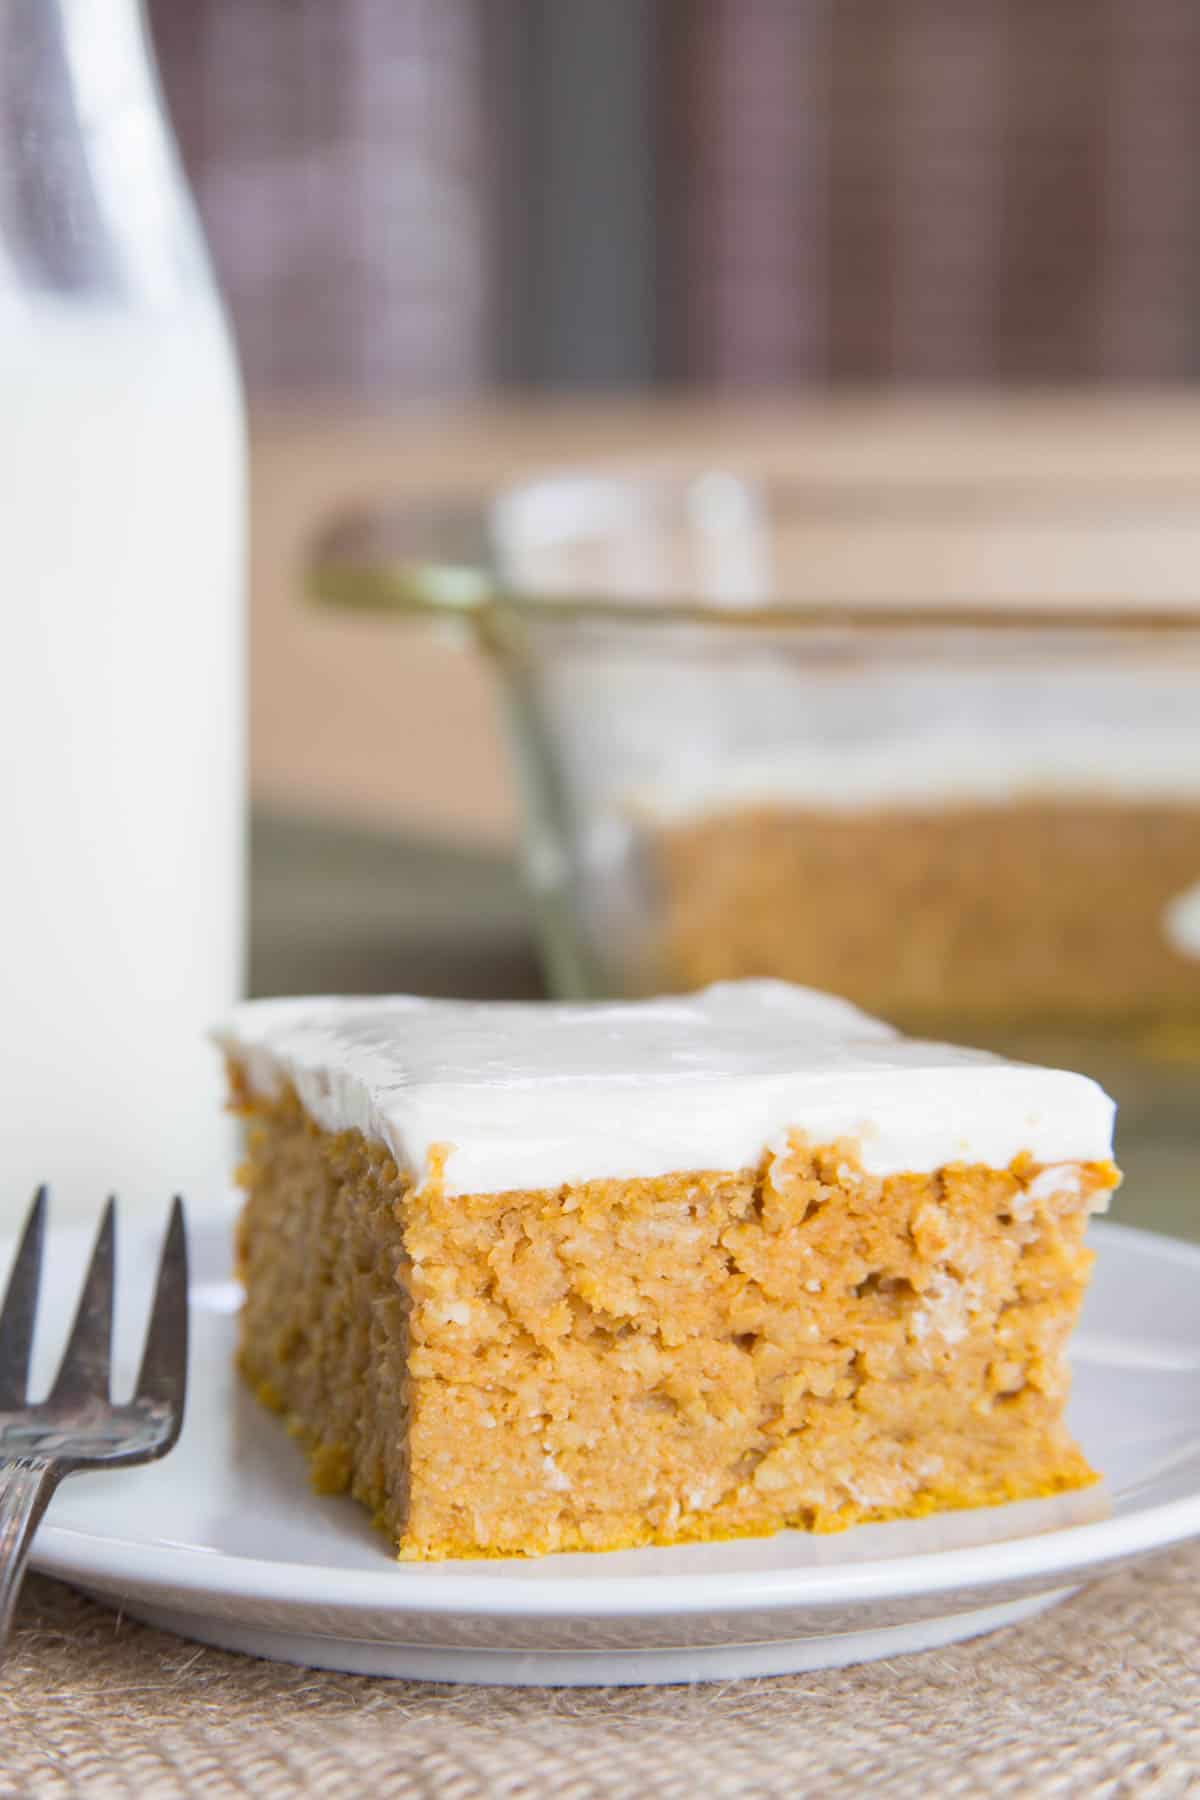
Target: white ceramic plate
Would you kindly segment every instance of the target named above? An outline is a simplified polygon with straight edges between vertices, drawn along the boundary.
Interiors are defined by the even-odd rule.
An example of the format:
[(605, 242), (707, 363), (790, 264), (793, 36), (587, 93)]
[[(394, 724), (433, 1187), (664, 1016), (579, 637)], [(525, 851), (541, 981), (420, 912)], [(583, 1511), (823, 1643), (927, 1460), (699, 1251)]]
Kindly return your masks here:
[[(178, 1449), (160, 1465), (121, 1474), (75, 1477), (62, 1487), (36, 1543), (35, 1563), (149, 1622), (228, 1648), (301, 1663), (389, 1675), (507, 1683), (647, 1683), (809, 1670), (944, 1644), (1031, 1616), (1097, 1574), (1200, 1531), (1200, 1248), (1114, 1226), (1097, 1227), (1098, 1269), (1075, 1351), (1074, 1428), (1108, 1484), (1077, 1496), (811, 1537), (800, 1533), (721, 1544), (538, 1559), (399, 1565), (352, 1501), (312, 1495), (297, 1447), (238, 1387), (229, 1368), (238, 1292), (229, 1281), (226, 1228), (194, 1230), (193, 1353), (188, 1421)], [(53, 1235), (37, 1364), (47, 1371), (63, 1335), (87, 1251), (86, 1233), (68, 1229)], [(118, 1370), (133, 1371), (156, 1250), (154, 1236), (130, 1233), (120, 1256)]]

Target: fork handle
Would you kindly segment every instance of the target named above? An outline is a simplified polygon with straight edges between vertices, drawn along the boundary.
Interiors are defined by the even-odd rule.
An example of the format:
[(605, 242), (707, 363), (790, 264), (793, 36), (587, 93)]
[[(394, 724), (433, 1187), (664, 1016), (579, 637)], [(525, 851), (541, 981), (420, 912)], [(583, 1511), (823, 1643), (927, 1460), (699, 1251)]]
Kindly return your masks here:
[(21, 1457), (0, 1466), (0, 1652), (7, 1641), (13, 1613), (36, 1529), (63, 1472), (59, 1466), (45, 1458)]

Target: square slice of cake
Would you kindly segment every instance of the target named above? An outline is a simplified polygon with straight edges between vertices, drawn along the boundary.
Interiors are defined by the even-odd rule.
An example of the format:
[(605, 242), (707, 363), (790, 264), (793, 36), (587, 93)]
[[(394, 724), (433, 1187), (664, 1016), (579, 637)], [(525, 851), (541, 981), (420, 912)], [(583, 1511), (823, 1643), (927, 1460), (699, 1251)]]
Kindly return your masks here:
[(641, 1004), (481, 1004), (404, 998), (265, 1001), (242, 1006), (220, 1034), (247, 1134), (238, 1258), (246, 1292), (239, 1359), (247, 1381), (305, 1443), (321, 1490), (348, 1489), (368, 1506), (406, 1558), (530, 1554), (814, 1529), (1053, 1493), (1094, 1479), (1065, 1426), (1066, 1346), (1090, 1271), (1084, 1224), (1114, 1186), (1111, 1101), (1088, 1078), (905, 1038), (841, 1001), (779, 982), (744, 982)]

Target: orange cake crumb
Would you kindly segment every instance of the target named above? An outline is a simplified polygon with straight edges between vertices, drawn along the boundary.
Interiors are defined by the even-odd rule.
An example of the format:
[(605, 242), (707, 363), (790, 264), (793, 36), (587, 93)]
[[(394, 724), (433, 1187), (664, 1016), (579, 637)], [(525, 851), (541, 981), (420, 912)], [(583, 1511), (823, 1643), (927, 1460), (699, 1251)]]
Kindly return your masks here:
[(1095, 1479), (1063, 1421), (1069, 1378), (1064, 1352), (1091, 1268), (1084, 1223), (1119, 1180), (1111, 1162), (945, 1166), (932, 1173), (868, 1174), (853, 1141), (810, 1145), (796, 1132), (755, 1166), (491, 1193), (448, 1194), (435, 1156), (418, 1184), (383, 1145), (355, 1130), (323, 1130), (289, 1084), (254, 1093), (233, 1061), (234, 1101), (248, 1122), (238, 1254), (246, 1295), (238, 1361), (249, 1384), (303, 1442), (321, 1491), (351, 1491), (407, 1558), (534, 1554), (769, 1533), (788, 1526), (815, 1530), (1054, 1493)]

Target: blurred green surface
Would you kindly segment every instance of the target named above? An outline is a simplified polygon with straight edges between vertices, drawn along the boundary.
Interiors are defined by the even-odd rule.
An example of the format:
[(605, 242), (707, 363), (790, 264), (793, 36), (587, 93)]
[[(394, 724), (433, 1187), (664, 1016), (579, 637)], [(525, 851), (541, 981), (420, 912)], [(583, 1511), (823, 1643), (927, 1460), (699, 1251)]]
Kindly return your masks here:
[(537, 954), (514, 859), (497, 852), (421, 837), (392, 837), (351, 828), (260, 814), (252, 822), (249, 990), (252, 995), (415, 992), (447, 997), (530, 998), (544, 993)]
[[(502, 853), (425, 837), (401, 837), (265, 814), (253, 820), (249, 987), (254, 994), (414, 992), (450, 997), (531, 998), (545, 992), (515, 860)], [(1130, 1224), (1200, 1240), (1200, 1070), (1195, 1063), (1147, 1063), (1095, 1042), (995, 1045), (1035, 1060), (1082, 1069), (1099, 1079), (1119, 1101), (1118, 1158), (1127, 1174), (1112, 1214)]]

